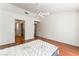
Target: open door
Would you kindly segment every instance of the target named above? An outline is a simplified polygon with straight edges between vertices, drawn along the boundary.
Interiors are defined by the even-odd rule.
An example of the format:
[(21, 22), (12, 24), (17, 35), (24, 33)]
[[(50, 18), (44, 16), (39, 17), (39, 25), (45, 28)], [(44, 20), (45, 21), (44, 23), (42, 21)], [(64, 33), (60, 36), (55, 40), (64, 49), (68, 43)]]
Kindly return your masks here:
[(21, 44), (25, 42), (25, 21), (23, 20), (15, 20), (15, 43), (17, 44)]

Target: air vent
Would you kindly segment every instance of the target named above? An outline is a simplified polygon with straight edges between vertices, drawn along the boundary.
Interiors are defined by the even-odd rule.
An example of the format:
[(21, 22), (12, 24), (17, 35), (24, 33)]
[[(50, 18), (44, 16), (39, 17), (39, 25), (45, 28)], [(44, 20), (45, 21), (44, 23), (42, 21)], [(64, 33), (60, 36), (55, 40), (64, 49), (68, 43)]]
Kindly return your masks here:
[(27, 12), (25, 12), (25, 14), (30, 14)]

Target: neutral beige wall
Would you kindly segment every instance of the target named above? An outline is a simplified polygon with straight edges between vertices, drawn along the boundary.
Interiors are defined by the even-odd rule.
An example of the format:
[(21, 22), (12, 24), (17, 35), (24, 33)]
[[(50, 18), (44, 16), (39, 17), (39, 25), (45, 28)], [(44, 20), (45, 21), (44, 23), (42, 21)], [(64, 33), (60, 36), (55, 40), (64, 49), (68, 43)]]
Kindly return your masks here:
[(77, 12), (73, 11), (67, 11), (65, 12), (66, 11), (62, 12), (52, 13), (51, 15), (47, 16), (44, 18), (42, 18), (41, 23), (38, 24), (37, 35), (43, 37), (48, 38), (52, 40), (56, 40), (57, 41), (62, 42), (73, 45), (78, 46), (79, 46), (78, 32), (78, 19), (79, 21)]

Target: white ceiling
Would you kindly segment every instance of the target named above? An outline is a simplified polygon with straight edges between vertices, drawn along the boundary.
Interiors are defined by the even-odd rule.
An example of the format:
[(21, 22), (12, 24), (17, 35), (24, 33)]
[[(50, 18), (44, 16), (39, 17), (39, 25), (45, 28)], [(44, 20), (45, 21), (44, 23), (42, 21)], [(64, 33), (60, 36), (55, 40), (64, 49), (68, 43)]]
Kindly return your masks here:
[[(47, 12), (51, 13), (56, 12), (69, 11), (78, 11), (79, 9), (79, 4), (74, 4), (60, 3), (40, 3), (40, 10), (43, 12)], [(34, 13), (38, 13), (39, 8), (38, 3), (13, 3), (13, 5), (14, 5), (21, 8), (25, 9)]]

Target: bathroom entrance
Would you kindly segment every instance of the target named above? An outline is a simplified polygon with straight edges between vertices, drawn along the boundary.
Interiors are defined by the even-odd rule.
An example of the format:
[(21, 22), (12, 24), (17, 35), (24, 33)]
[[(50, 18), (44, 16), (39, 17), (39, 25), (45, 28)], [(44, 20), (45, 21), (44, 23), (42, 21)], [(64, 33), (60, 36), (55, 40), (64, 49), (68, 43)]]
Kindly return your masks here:
[(15, 20), (15, 43), (17, 44), (21, 44), (25, 42), (25, 21), (23, 20)]

